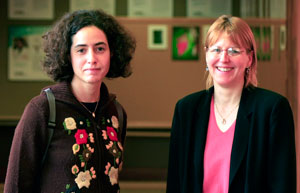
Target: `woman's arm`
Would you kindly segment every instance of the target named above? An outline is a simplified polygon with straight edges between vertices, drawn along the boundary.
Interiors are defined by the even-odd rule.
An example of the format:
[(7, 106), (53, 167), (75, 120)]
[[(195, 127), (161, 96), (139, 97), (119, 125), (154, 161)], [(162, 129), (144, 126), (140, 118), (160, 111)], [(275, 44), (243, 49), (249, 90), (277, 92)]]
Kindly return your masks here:
[(167, 183), (167, 193), (180, 193), (181, 188), (180, 187), (180, 168), (181, 168), (179, 164), (180, 158), (178, 152), (180, 149), (178, 146), (180, 143), (179, 139), (180, 135), (178, 132), (181, 128), (180, 127), (180, 117), (178, 107), (178, 102), (175, 108), (173, 119), (171, 131), (171, 135), (169, 149), (169, 155)]
[(290, 106), (286, 98), (281, 98), (273, 107), (270, 120), (269, 150), (268, 153), (268, 175), (269, 173), (268, 182), (270, 188), (269, 192), (276, 193), (284, 193), (282, 192), (296, 193), (296, 158), (294, 124), (293, 115)]
[(9, 158), (8, 167), (5, 181), (4, 192), (7, 193), (35, 192), (36, 188), (39, 188), (39, 183), (36, 183), (39, 175), (41, 171), (41, 161), (43, 149), (44, 145), (43, 140), (45, 141), (46, 135), (45, 131), (46, 121), (44, 115), (38, 106), (31, 101), (26, 107), (22, 116), (15, 130)]

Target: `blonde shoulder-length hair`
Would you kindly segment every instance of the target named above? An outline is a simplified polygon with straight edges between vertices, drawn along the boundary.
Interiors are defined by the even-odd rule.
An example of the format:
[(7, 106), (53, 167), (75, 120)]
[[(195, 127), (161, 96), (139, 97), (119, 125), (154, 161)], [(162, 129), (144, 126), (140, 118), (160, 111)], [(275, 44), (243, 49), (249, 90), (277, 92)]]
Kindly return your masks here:
[[(222, 15), (211, 25), (207, 33), (205, 42), (205, 46), (206, 52), (209, 47), (217, 42), (220, 36), (224, 33), (228, 35), (235, 44), (246, 49), (248, 53), (252, 52), (252, 57), (253, 57), (251, 66), (245, 70), (244, 81), (244, 87), (250, 87), (248, 86), (256, 87), (258, 83), (256, 73), (257, 75), (257, 61), (256, 46), (256, 42), (253, 34), (249, 25), (245, 21), (240, 18), (226, 15)], [(212, 78), (208, 71), (208, 76), (206, 82), (206, 89), (210, 88), (213, 84)]]

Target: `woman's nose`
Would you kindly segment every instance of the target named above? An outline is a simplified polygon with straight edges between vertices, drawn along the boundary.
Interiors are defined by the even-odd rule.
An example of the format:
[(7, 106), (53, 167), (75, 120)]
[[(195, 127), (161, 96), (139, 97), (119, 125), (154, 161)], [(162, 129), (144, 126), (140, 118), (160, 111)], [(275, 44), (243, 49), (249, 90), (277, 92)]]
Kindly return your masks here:
[(220, 54), (220, 59), (222, 62), (226, 62), (229, 61), (229, 57), (230, 57), (227, 52), (227, 50), (223, 50)]
[(95, 64), (97, 60), (96, 59), (96, 55), (93, 50), (90, 50), (88, 53), (87, 57), (88, 63), (93, 64)]

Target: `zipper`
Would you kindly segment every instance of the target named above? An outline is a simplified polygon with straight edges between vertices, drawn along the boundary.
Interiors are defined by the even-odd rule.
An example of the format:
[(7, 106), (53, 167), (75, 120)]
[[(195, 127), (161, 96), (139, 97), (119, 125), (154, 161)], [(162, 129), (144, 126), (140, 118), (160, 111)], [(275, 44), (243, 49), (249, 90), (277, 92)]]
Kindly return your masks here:
[(104, 190), (103, 185), (104, 184), (100, 183), (105, 181), (102, 179), (101, 180), (102, 176), (101, 174), (98, 174), (98, 171), (101, 171), (103, 168), (103, 162), (105, 161), (101, 160), (104, 158), (104, 151), (102, 145), (103, 142), (101, 137), (99, 137), (99, 134), (101, 130), (101, 128), (96, 121), (94, 121), (95, 127), (94, 125), (94, 130), (96, 137), (95, 135), (95, 139), (99, 139), (95, 141), (97, 145), (98, 151), (99, 149), (98, 159), (99, 161), (95, 164), (98, 164), (98, 170), (96, 174), (99, 177), (97, 178), (98, 184), (98, 188), (102, 193)]

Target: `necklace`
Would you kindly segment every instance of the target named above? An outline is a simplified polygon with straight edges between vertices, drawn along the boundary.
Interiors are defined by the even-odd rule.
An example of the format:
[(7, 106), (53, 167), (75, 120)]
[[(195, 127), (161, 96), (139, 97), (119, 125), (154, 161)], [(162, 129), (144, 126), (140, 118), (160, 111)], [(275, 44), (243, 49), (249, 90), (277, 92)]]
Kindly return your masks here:
[(232, 113), (239, 105), (239, 103), (233, 108), (232, 109), (229, 114), (228, 114), (224, 117), (222, 116), (220, 112), (216, 103), (215, 104), (217, 111), (218, 115), (219, 114), (222, 119), (222, 124), (225, 125), (226, 124), (226, 120)]
[(98, 100), (95, 107), (94, 111), (92, 112), (81, 102), (79, 101), (80, 104), (91, 114), (92, 114), (92, 115), (95, 119), (95, 113), (97, 109), (99, 101), (100, 100)]

